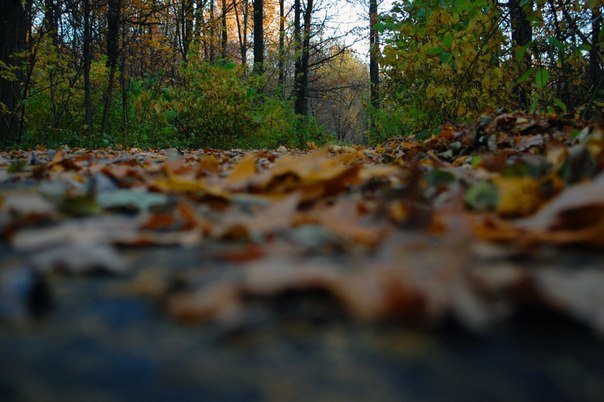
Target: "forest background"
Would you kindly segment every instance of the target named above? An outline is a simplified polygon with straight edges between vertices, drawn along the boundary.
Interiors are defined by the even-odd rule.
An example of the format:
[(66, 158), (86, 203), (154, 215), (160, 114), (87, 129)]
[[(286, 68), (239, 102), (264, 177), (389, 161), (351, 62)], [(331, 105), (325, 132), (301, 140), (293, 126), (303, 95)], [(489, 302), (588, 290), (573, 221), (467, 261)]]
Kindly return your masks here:
[[(100, 146), (258, 148), (285, 146), (299, 147), (336, 141), (375, 144), (394, 137), (411, 135), (422, 138), (438, 133), (443, 124), (458, 124), (501, 109), (566, 114), (573, 118), (600, 119), (604, 98), (602, 0), (509, 0), (505, 3), (489, 0), (411, 0), (383, 3), (377, 0), (347, 0), (363, 11), (362, 24), (353, 28), (334, 19), (346, 0), (4, 0), (0, 6), (0, 143), (13, 146)], [(355, 52), (355, 42), (367, 43), (368, 55)]]

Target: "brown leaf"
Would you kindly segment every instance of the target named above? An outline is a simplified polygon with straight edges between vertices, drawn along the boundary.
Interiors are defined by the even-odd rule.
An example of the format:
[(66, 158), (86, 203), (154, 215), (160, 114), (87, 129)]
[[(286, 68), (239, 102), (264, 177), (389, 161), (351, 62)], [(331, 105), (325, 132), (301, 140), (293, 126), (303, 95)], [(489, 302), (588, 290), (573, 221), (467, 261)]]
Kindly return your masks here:
[(295, 193), (281, 200), (274, 202), (260, 211), (253, 214), (233, 213), (225, 216), (224, 220), (216, 225), (212, 230), (212, 236), (216, 238), (234, 238), (243, 237), (256, 238), (267, 235), (276, 233), (290, 228), (297, 209), (300, 202), (300, 195)]

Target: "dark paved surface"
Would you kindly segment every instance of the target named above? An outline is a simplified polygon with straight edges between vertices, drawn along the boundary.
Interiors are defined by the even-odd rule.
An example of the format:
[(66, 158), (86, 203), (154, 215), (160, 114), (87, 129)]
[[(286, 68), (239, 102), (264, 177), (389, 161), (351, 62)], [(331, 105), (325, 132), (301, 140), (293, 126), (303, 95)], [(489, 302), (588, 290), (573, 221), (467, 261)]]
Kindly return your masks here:
[[(85, 277), (53, 275), (46, 282), (52, 293), (53, 307), (43, 318), (19, 324), (6, 322), (0, 325), (0, 390), (2, 401), (327, 401), (604, 401), (604, 341), (587, 328), (557, 315), (527, 311), (481, 335), (469, 333), (453, 323), (446, 323), (436, 328), (413, 328), (400, 323), (358, 324), (325, 307), (328, 316), (310, 318), (302, 312), (309, 297), (299, 300), (292, 294), (266, 307), (270, 314), (255, 324), (232, 331), (216, 325), (192, 326), (177, 323), (153, 302), (131, 292), (132, 276), (114, 278), (101, 276)], [(146, 269), (150, 266), (187, 270), (203, 257), (200, 250), (157, 249), (145, 251), (127, 251), (135, 266)], [(4, 265), (16, 260), (4, 247)]]

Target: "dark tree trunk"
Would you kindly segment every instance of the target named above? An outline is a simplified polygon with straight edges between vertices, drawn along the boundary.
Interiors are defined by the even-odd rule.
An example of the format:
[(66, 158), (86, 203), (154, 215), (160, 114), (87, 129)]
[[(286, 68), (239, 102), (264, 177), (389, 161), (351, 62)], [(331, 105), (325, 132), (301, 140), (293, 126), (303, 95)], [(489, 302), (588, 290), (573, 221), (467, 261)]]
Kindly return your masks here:
[(207, 43), (205, 40), (203, 33), (203, 26), (205, 22), (204, 14), (204, 10), (206, 2), (203, 0), (197, 0), (195, 10), (195, 40), (200, 46), (203, 42), (203, 47), (204, 55), (207, 60), (208, 56), (208, 50)]
[(214, 18), (215, 16), (215, 11), (214, 0), (210, 0), (210, 21), (209, 54), (209, 58), (212, 63), (215, 61), (215, 25), (214, 27), (215, 22)]
[(263, 0), (254, 0), (253, 5), (254, 38), (254, 44), (253, 48), (254, 58), (254, 72), (261, 75), (264, 71), (264, 52), (265, 48), (264, 45), (264, 15)]
[(238, 32), (238, 36), (240, 47), (240, 54), (242, 66), (247, 64), (247, 59), (248, 41), (247, 36), (248, 22), (249, 4), (248, 0), (243, 0), (241, 3), (243, 8), (242, 14), (243, 22), (240, 17), (236, 2), (238, 0), (233, 0), (233, 8), (235, 12), (237, 26)]
[(222, 0), (222, 4), (221, 27), (221, 56), (223, 60), (226, 60), (228, 56), (227, 48), (228, 42), (227, 19), (227, 0)]
[(84, 30), (83, 43), (84, 85), (85, 97), (84, 101), (85, 113), (85, 121), (87, 134), (91, 134), (93, 127), (92, 109), (91, 100), (91, 84), (90, 80), (91, 58), (91, 43), (92, 37), (90, 0), (83, 0), (84, 16)]
[(589, 55), (589, 60), (588, 77), (587, 82), (589, 87), (595, 90), (595, 89), (602, 84), (600, 82), (603, 78), (604, 71), (602, 69), (602, 42), (600, 36), (602, 29), (602, 11), (601, 6), (596, 6), (591, 8), (592, 31), (591, 32), (591, 47)]
[(107, 63), (109, 70), (108, 85), (104, 97), (104, 101), (103, 114), (101, 128), (101, 135), (106, 132), (108, 125), (108, 121), (111, 103), (119, 53), (119, 40), (120, 30), (121, 10), (122, 0), (109, 0), (107, 14), (108, 27), (107, 36)]
[(43, 22), (44, 30), (46, 34), (51, 36), (53, 44), (56, 46), (59, 42), (58, 29), (58, 22), (60, 15), (60, 11), (58, 5), (55, 0), (44, 0), (44, 18)]
[[(26, 45), (26, 40), (28, 28), (26, 11), (23, 6), (21, 0), (2, 0), (0, 3), (0, 60), (10, 66), (14, 66), (16, 61), (12, 56), (16, 52), (24, 49)], [(11, 143), (17, 139), (18, 124), (16, 115), (19, 101), (19, 82), (14, 80), (8, 80), (0, 77), (0, 101), (6, 108), (4, 111), (0, 108), (0, 142)]]
[(187, 60), (189, 51), (193, 39), (194, 17), (195, 19), (194, 10), (194, 4), (193, 0), (183, 0), (183, 24), (184, 22), (183, 31), (183, 41), (184, 59)]
[(301, 73), (300, 69), (301, 65), (301, 18), (302, 9), (301, 11), (301, 0), (295, 0), (294, 3), (294, 46), (295, 58), (294, 67), (295, 71), (294, 76), (294, 86), (293, 90), (294, 94), (294, 97), (297, 97), (298, 87), (299, 82), (298, 77)]
[(379, 33), (376, 26), (378, 22), (378, 7), (377, 0), (370, 0), (369, 8), (370, 26), (370, 85), (371, 83), (370, 92), (371, 105), (375, 108), (379, 108), (380, 104), (379, 89), (379, 82), (380, 84), (378, 57), (380, 52), (379, 43)]
[(300, 52), (299, 73), (296, 74), (296, 85), (295, 112), (300, 115), (306, 116), (308, 113), (308, 104), (307, 100), (308, 88), (309, 69), (310, 47), (311, 27), (313, 7), (313, 0), (308, 0), (304, 15), (304, 24), (302, 45)]
[(279, 57), (278, 64), (278, 85), (281, 92), (281, 96), (285, 96), (285, 0), (279, 0), (279, 49), (278, 53)]
[[(516, 53), (519, 48), (528, 46), (532, 40), (532, 27), (527, 15), (526, 8), (532, 8), (532, 2), (530, 1), (523, 6), (521, 0), (509, 0), (509, 9), (512, 32), (513, 55), (516, 59)], [(523, 72), (529, 70), (532, 64), (531, 60), (531, 56), (529, 52), (525, 50), (524, 54), (520, 60), (515, 60), (517, 64), (522, 67)], [(528, 94), (525, 88), (519, 87), (516, 89), (519, 104), (524, 108), (528, 107)]]

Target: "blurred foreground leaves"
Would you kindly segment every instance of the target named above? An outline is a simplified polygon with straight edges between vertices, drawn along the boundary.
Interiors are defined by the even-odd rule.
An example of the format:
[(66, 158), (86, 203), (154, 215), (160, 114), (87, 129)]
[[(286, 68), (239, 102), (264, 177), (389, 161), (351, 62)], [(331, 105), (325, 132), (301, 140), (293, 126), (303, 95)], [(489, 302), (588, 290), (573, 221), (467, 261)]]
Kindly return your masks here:
[[(467, 127), (444, 126), (439, 135), (425, 141), (399, 139), (373, 148), (333, 146), (305, 152), (287, 149), (250, 151), (191, 150), (180, 153), (168, 150), (61, 149), (0, 152), (0, 236), (13, 257), (0, 260), (0, 306), (4, 306), (0, 318), (22, 320), (31, 292), (14, 290), (14, 272), (27, 272), (24, 283), (36, 284), (49, 275), (100, 273), (125, 276), (133, 291), (149, 298), (178, 320), (197, 323), (214, 322), (237, 327), (254, 319), (259, 301), (269, 308), (291, 291), (312, 299), (319, 292), (334, 302), (346, 316), (363, 321), (398, 320), (432, 326), (450, 317), (478, 332), (530, 305), (561, 312), (604, 332), (601, 309), (604, 272), (598, 267), (578, 269), (535, 266), (534, 270), (514, 263), (517, 258), (531, 258), (565, 252), (571, 247), (578, 253), (602, 251), (604, 226), (604, 132), (601, 127), (550, 117), (504, 114), (486, 117)], [(197, 267), (184, 273), (167, 266), (154, 270), (130, 264), (123, 251), (150, 247), (199, 249)], [(15, 294), (23, 296), (22, 306), (15, 302)]]

